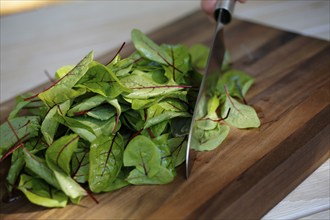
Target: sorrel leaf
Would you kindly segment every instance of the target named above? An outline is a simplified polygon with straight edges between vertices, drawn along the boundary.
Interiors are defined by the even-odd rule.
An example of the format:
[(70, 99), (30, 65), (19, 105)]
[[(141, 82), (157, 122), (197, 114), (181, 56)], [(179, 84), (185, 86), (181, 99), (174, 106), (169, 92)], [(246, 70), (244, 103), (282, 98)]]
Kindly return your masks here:
[(0, 127), (0, 157), (2, 157), (9, 149), (9, 148), (18, 143), (21, 142), (25, 141), (38, 135), (39, 125), (40, 118), (37, 116), (21, 116), (23, 117), (18, 117), (10, 119), (3, 123)]
[(107, 189), (110, 184), (116, 179), (120, 171), (122, 166), (123, 156), (123, 140), (121, 136), (117, 133), (112, 136), (98, 136), (91, 144), (89, 158), (90, 163), (89, 166), (89, 187), (93, 192), (98, 193)]
[(70, 163), (72, 156), (72, 155), (77, 148), (78, 146), (78, 142), (79, 136), (75, 134), (71, 134), (71, 135), (62, 136), (62, 137), (58, 139), (49, 146), (46, 152), (46, 157), (48, 161), (50, 161), (55, 164), (59, 167), (68, 175), (70, 175), (71, 171), (70, 170)]
[(143, 33), (139, 30), (135, 29), (131, 31), (131, 37), (134, 45), (137, 51), (144, 57), (150, 60), (163, 64), (172, 64), (173, 62), (172, 58), (164, 49), (159, 46), (149, 38)]
[(29, 169), (39, 177), (46, 181), (49, 184), (53, 186), (58, 189), (60, 188), (59, 185), (59, 184), (52, 171), (48, 166), (46, 163), (45, 159), (39, 157), (35, 155), (30, 152), (25, 148), (23, 148), (25, 163), (27, 168)]
[(72, 89), (75, 84), (82, 78), (87, 71), (89, 67), (89, 66), (93, 60), (93, 52), (91, 52), (81, 60), (74, 68), (61, 78), (53, 85), (38, 95), (39, 98), (44, 101), (47, 105), (51, 107), (55, 105), (55, 104), (59, 104), (69, 99), (74, 98), (84, 93), (86, 91), (82, 90), (76, 90)]
[(47, 207), (65, 207), (67, 203), (68, 197), (61, 191), (57, 189), (53, 188), (43, 181), (43, 180), (36, 178), (23, 174), (22, 174), (20, 178), (20, 182), (18, 187), (25, 195), (29, 200), (31, 202), (35, 204)]
[(243, 129), (246, 128), (256, 128), (260, 126), (260, 121), (255, 110), (250, 106), (241, 103), (231, 97), (226, 97), (226, 100), (224, 104), (224, 108), (222, 109), (221, 114), (224, 118), (228, 111), (228, 109), (231, 109), (229, 116), (225, 119), (225, 122), (235, 127)]

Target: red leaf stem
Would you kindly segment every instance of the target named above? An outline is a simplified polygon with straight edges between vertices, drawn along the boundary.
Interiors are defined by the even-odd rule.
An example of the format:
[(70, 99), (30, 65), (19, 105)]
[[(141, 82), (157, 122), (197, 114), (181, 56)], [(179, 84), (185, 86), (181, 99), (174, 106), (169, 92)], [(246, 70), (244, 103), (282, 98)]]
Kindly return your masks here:
[(17, 149), (24, 146), (24, 143), (22, 142), (24, 138), (25, 138), (30, 134), (28, 133), (25, 135), (16, 142), (16, 144), (9, 148), (7, 152), (1, 157), (0, 162), (2, 162), (3, 161)]
[(58, 164), (58, 161), (61, 154), (67, 146), (77, 139), (79, 138), (79, 136), (75, 136), (77, 137), (73, 138), (66, 143), (60, 150), (56, 158), (56, 164)]
[(125, 42), (123, 42), (121, 46), (114, 56), (106, 65), (109, 65), (121, 51), (123, 48), (125, 44)]
[(235, 106), (232, 100), (227, 88), (225, 84), (224, 86), (224, 90), (225, 88), (226, 95), (229, 100), (234, 108), (241, 114), (242, 114), (240, 110)]

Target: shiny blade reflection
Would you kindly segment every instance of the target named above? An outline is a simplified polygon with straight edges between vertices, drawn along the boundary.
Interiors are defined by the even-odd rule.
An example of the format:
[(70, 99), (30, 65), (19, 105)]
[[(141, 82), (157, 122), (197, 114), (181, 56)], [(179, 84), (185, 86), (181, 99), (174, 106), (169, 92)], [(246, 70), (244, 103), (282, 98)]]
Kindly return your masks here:
[(191, 124), (188, 140), (186, 155), (186, 178), (188, 178), (192, 165), (192, 161), (189, 161), (190, 148), (192, 149), (200, 144), (194, 137), (195, 121), (206, 116), (207, 114), (207, 104), (209, 100), (212, 96), (215, 90), (218, 80), (221, 75), (221, 67), (223, 62), (225, 51), (224, 39), (223, 32), (223, 24), (218, 21), (217, 26), (215, 31), (211, 49), (208, 59), (206, 70), (203, 77), (195, 108)]

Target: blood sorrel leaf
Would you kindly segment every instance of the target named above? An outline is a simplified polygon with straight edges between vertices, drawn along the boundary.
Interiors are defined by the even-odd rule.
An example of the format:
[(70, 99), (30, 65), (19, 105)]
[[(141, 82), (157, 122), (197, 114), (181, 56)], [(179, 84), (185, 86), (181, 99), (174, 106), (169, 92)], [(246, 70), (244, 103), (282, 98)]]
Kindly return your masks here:
[(31, 102), (29, 101), (23, 101), (25, 100), (19, 97), (16, 100), (16, 104), (14, 108), (10, 113), (8, 117), (8, 119), (11, 119), (17, 117), (18, 113)]
[(73, 179), (80, 183), (84, 183), (88, 181), (89, 171), (89, 149), (88, 149), (85, 147), (81, 147), (77, 149), (72, 156), (71, 165), (71, 175)]
[[(128, 177), (125, 179), (130, 183), (136, 185), (155, 184), (164, 184), (172, 182), (174, 178), (174, 176), (172, 172), (164, 167), (160, 166), (158, 167), (155, 166), (151, 167), (148, 173), (145, 172), (140, 169), (135, 169), (130, 172)], [(150, 173), (154, 173), (151, 177)]]
[(89, 158), (90, 165), (89, 166), (89, 178), (88, 180), (90, 189), (94, 192), (97, 193), (101, 192), (108, 188), (111, 184), (117, 177), (119, 173), (122, 166), (123, 156), (123, 138), (117, 133), (111, 136), (98, 136), (91, 144)]
[(181, 112), (167, 111), (163, 111), (163, 112), (158, 114), (156, 113), (157, 115), (153, 117), (148, 117), (147, 121), (145, 123), (144, 128), (148, 128), (155, 125), (165, 121), (167, 121), (173, 118), (182, 117), (191, 117), (191, 115), (187, 112)]
[(118, 175), (116, 179), (114, 181), (107, 185), (107, 187), (103, 189), (103, 192), (109, 192), (114, 191), (118, 189), (122, 188), (129, 185), (129, 181), (128, 183), (125, 179), (126, 179), (126, 175), (121, 169), (121, 171)]
[(153, 176), (157, 171), (161, 161), (161, 156), (159, 150), (155, 144), (148, 138), (144, 136), (140, 135), (138, 135), (129, 142), (124, 152), (124, 155), (123, 160), (124, 166), (134, 166), (138, 169), (146, 174), (146, 175)]
[(168, 145), (168, 141), (169, 135), (168, 133), (164, 134), (155, 136), (152, 140), (156, 145), (160, 152), (161, 158), (161, 166), (165, 167), (166, 168), (172, 172), (174, 177), (176, 174), (175, 167), (173, 163), (173, 159), (171, 155), (172, 155), (171, 151)]
[(243, 100), (247, 92), (253, 83), (254, 81), (252, 77), (248, 75), (244, 72), (237, 70), (231, 69), (226, 72), (225, 72), (221, 78), (218, 83), (217, 89), (217, 93), (225, 95), (226, 94), (225, 87), (226, 87), (230, 96)]
[(150, 60), (154, 61), (158, 63), (167, 65), (173, 63), (172, 57), (166, 52), (166, 50), (160, 47), (143, 33), (139, 30), (135, 29), (131, 31), (131, 36), (134, 46), (139, 53), (144, 57)]
[[(13, 185), (14, 187), (16, 182), (25, 164), (24, 153), (22, 148), (18, 148), (12, 153), (11, 160), (11, 165), (8, 171), (7, 177), (6, 178), (8, 185), (7, 187), (8, 191), (12, 191)], [(29, 141), (25, 142), (24, 147), (29, 150), (30, 153), (35, 154), (47, 148), (48, 146), (38, 138), (39, 139), (33, 138), (35, 139), (30, 139)]]
[(9, 192), (12, 191), (13, 187), (13, 185), (14, 187), (16, 182), (18, 177), (19, 177), (20, 173), (23, 168), (25, 164), (24, 155), (22, 149), (18, 149), (14, 151), (11, 158), (11, 165), (8, 171), (8, 173), (6, 179), (8, 184), (7, 188)]
[(81, 89), (80, 90), (76, 90), (72, 89), (75, 85), (84, 75), (87, 71), (93, 59), (93, 52), (91, 52), (85, 57), (69, 72), (60, 79), (54, 84), (50, 87), (38, 95), (39, 98), (44, 101), (47, 105), (51, 107), (55, 105), (55, 104), (59, 104), (69, 99), (75, 98), (76, 97), (84, 93), (86, 91)]
[(49, 145), (52, 144), (55, 134), (59, 125), (59, 123), (54, 116), (57, 112), (57, 106), (54, 106), (47, 114), (43, 121), (41, 125), (41, 132), (43, 135), (45, 139), (45, 140)]
[(67, 197), (63, 192), (48, 185), (47, 183), (40, 179), (36, 178), (23, 174), (22, 174), (20, 178), (20, 182), (18, 188), (18, 189), (22, 191), (28, 199), (31, 202), (35, 204), (47, 207), (65, 207), (67, 203), (68, 198)]
[(187, 137), (177, 137), (168, 140), (168, 145), (172, 155), (173, 161), (175, 167), (180, 165), (185, 161), (186, 157), (187, 139)]
[(90, 142), (92, 142), (96, 137), (96, 136), (92, 128), (88, 126), (80, 120), (79, 121), (79, 117), (71, 118), (72, 117), (61, 116), (63, 117), (58, 117), (59, 122), (65, 126), (69, 128), (77, 134), (82, 138)]
[(98, 95), (96, 95), (89, 98), (83, 100), (72, 107), (67, 113), (68, 116), (71, 116), (80, 115), (88, 110), (100, 105), (105, 102), (106, 98), (104, 96)]
[(174, 80), (177, 84), (181, 84), (182, 85), (186, 84), (186, 79), (188, 72), (190, 68), (190, 59), (189, 52), (187, 47), (183, 45), (162, 45), (162, 47), (166, 49), (167, 53), (172, 57), (172, 63), (167, 67), (171, 70), (167, 72), (167, 78), (171, 80)]
[(207, 47), (201, 44), (195, 44), (189, 48), (189, 53), (191, 57), (191, 63), (194, 68), (199, 69), (203, 69), (206, 67), (207, 63), (208, 56), (210, 49)]
[(227, 96), (225, 101), (224, 106), (221, 111), (222, 118), (223, 117), (225, 117), (229, 109), (231, 109), (229, 114), (225, 121), (226, 122), (231, 125), (238, 128), (256, 128), (260, 126), (260, 121), (258, 117), (256, 112), (253, 107), (243, 104), (239, 102), (233, 98)]
[(8, 120), (0, 126), (0, 157), (2, 157), (9, 149), (11, 147), (17, 143), (25, 141), (38, 135), (39, 125), (40, 118), (37, 116), (23, 116), (14, 118)]
[(43, 101), (47, 106), (52, 107), (55, 105), (61, 104), (62, 103), (68, 100), (71, 100), (82, 95), (86, 93), (86, 89), (85, 88), (81, 88), (75, 89), (69, 88), (64, 84), (59, 84), (59, 85), (53, 88), (57, 88), (50, 91), (49, 93), (50, 90), (48, 90), (44, 92), (39, 94), (39, 98), (43, 100)]
[(101, 64), (94, 61), (89, 69), (83, 78), (78, 82), (78, 86), (81, 87), (86, 88), (91, 91), (97, 94), (110, 98), (114, 98), (121, 94), (123, 91), (127, 92), (131, 91), (126, 87), (122, 84), (122, 83), (112, 71), (111, 69)]
[(116, 115), (116, 113), (115, 109), (111, 106), (99, 106), (87, 111), (86, 114), (91, 117), (100, 120), (108, 120), (114, 116)]
[(60, 188), (56, 178), (55, 178), (54, 174), (51, 169), (47, 165), (45, 160), (35, 155), (34, 155), (25, 148), (23, 148), (24, 157), (25, 163), (27, 168), (37, 175), (37, 176), (41, 178), (51, 185), (58, 189)]
[(63, 136), (52, 143), (48, 148), (46, 152), (46, 157), (47, 161), (51, 161), (52, 162), (59, 167), (68, 175), (70, 175), (71, 171), (70, 170), (70, 163), (72, 156), (72, 155), (76, 149), (77, 149), (78, 145), (79, 136), (75, 134), (70, 134), (72, 135)]
[(44, 118), (44, 120), (42, 122), (40, 130), (43, 135), (44, 138), (48, 145), (50, 145), (53, 143), (57, 130), (59, 126), (58, 116), (65, 115), (69, 108), (71, 104), (70, 100), (68, 100), (59, 105), (57, 105), (53, 107), (48, 112)]
[(192, 138), (197, 138), (196, 141), (198, 141), (199, 145), (196, 145), (193, 149), (197, 150), (198, 151), (209, 151), (214, 149), (218, 147), (224, 141), (228, 134), (230, 129), (228, 125), (217, 124), (216, 128), (210, 130), (196, 129), (195, 132), (195, 136)]
[(122, 83), (129, 88), (132, 89), (132, 92), (122, 95), (126, 98), (135, 99), (145, 99), (158, 96), (163, 96), (175, 91), (178, 91), (183, 89), (190, 88), (190, 86), (184, 86), (171, 83), (172, 84), (160, 84), (154, 81), (151, 76), (139, 70), (135, 70), (128, 76), (121, 79)]
[(68, 175), (59, 167), (50, 160), (46, 159), (47, 164), (49, 167), (53, 172), (59, 185), (61, 190), (71, 199), (79, 201), (82, 197), (87, 195), (87, 194), (86, 190), (81, 187), (77, 182)]
[(74, 70), (74, 65), (66, 65), (61, 67), (57, 70), (56, 70), (55, 74), (55, 78), (58, 79), (62, 78), (63, 77), (71, 71), (72, 71), (73, 68)]

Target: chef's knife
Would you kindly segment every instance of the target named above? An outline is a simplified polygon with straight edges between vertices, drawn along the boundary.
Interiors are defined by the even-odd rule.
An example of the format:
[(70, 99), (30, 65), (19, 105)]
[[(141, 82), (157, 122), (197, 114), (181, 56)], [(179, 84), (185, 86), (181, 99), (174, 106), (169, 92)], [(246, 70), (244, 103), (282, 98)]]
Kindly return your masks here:
[(225, 48), (223, 35), (223, 31), (224, 25), (228, 24), (231, 20), (231, 16), (234, 8), (235, 0), (218, 0), (214, 14), (216, 21), (216, 27), (214, 33), (212, 44), (210, 52), (208, 59), (206, 70), (203, 77), (196, 102), (192, 120), (189, 134), (188, 139), (186, 154), (186, 178), (188, 178), (190, 171), (190, 167), (189, 157), (190, 149), (199, 144), (194, 137), (195, 121), (204, 117), (207, 115), (207, 105), (208, 101), (212, 96), (216, 87), (218, 80), (221, 75), (221, 68), (225, 52)]

